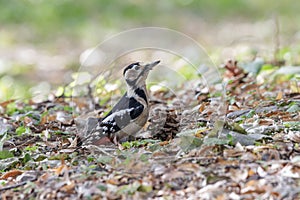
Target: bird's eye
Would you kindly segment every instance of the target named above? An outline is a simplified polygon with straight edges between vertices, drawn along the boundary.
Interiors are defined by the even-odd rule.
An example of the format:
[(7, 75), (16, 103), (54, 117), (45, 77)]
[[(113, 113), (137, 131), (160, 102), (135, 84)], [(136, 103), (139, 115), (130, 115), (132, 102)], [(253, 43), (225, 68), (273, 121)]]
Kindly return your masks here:
[(140, 66), (139, 65), (135, 65), (134, 69), (137, 70), (141, 69), (140, 68)]

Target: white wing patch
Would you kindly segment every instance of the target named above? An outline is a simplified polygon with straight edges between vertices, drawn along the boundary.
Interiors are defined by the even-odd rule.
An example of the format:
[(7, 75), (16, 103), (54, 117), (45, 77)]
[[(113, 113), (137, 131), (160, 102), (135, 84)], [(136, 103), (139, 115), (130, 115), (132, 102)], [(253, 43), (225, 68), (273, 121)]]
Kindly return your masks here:
[(117, 111), (113, 113), (103, 120), (102, 123), (112, 123), (112, 125), (116, 125), (116, 123), (114, 119), (116, 118), (114, 117), (120, 117), (120, 119), (123, 119), (124, 116), (127, 116), (127, 113), (129, 113), (135, 109), (136, 108), (128, 108), (128, 109)]

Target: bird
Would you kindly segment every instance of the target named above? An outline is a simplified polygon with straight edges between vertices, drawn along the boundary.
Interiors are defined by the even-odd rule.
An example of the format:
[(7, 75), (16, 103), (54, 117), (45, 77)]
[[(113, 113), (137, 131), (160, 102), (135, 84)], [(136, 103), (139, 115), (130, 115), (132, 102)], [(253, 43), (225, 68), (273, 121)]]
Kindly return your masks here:
[(81, 146), (90, 145), (100, 145), (104, 144), (111, 143), (118, 145), (123, 141), (126, 141), (129, 137), (134, 137), (137, 132), (145, 125), (148, 119), (149, 113), (149, 96), (146, 87), (146, 80), (150, 71), (161, 62), (159, 60), (150, 63), (136, 62), (132, 63), (123, 69), (123, 77), (125, 81), (127, 89), (126, 92), (118, 102), (114, 106), (110, 111), (103, 119), (98, 121), (96, 127), (85, 137), (87, 138), (82, 139)]

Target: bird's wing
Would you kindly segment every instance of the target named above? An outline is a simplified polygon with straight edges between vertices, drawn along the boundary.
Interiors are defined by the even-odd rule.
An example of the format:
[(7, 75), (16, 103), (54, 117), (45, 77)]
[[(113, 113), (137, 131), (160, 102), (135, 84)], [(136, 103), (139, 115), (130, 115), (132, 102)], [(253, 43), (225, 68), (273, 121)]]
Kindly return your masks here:
[(107, 115), (99, 125), (99, 126), (104, 132), (113, 133), (118, 131), (125, 127), (129, 124), (135, 119), (139, 116), (140, 116), (144, 109), (144, 106), (133, 98), (128, 98), (128, 100), (126, 100), (127, 106), (123, 107), (123, 109), (119, 109), (119, 108), (114, 111), (113, 112), (114, 108), (111, 112), (111, 114)]
[(96, 142), (103, 137), (107, 137), (110, 138), (114, 137), (114, 133), (118, 132), (120, 130), (128, 125), (141, 114), (144, 110), (144, 105), (137, 101), (135, 98), (131, 97), (127, 97), (126, 93), (120, 100), (107, 115), (103, 120), (99, 122), (96, 128), (91, 132), (89, 136), (82, 141), (83, 144), (90, 144)]
[(127, 91), (118, 102), (112, 109), (103, 119), (103, 120), (108, 117), (113, 113), (117, 111), (125, 109), (129, 107), (129, 103), (130, 99), (127, 95)]

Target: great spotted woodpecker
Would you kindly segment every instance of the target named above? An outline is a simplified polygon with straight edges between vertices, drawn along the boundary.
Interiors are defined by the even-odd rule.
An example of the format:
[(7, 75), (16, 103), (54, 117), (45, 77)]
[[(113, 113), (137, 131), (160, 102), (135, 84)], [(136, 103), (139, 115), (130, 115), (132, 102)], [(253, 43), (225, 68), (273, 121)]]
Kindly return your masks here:
[(127, 92), (123, 96), (106, 116), (100, 121), (98, 123), (96, 127), (87, 137), (82, 140), (82, 145), (91, 145), (89, 144), (98, 145), (105, 144), (109, 141), (115, 144), (119, 144), (119, 142), (133, 136), (144, 126), (148, 119), (149, 111), (149, 105), (148, 94), (146, 88), (146, 80), (150, 70), (152, 70), (154, 66), (158, 65), (161, 61), (157, 61), (145, 64), (140, 62), (136, 62), (129, 65), (125, 68), (123, 72), (123, 76), (126, 82), (127, 88)]

